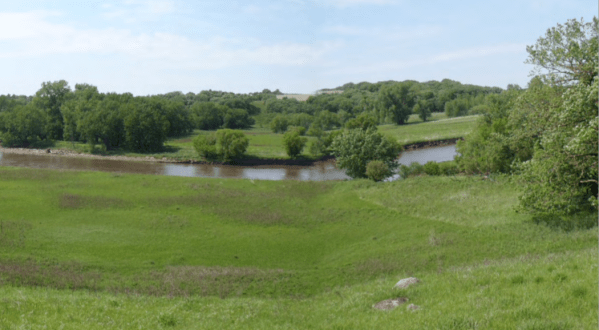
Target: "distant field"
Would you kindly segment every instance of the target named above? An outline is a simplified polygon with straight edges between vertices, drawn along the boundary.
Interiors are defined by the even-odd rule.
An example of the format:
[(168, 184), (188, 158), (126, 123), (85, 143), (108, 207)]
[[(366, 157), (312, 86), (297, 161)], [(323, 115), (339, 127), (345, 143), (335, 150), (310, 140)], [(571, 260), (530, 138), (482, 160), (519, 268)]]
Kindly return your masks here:
[[(434, 113), (430, 121), (424, 123), (415, 115), (411, 115), (407, 125), (400, 126), (389, 124), (379, 126), (379, 130), (384, 134), (394, 137), (402, 144), (462, 137), (471, 131), (476, 122), (477, 116), (462, 117), (447, 119), (444, 113)], [(255, 127), (244, 131), (250, 141), (247, 153), (248, 158), (273, 159), (288, 159), (282, 143), (283, 134), (275, 134), (268, 128)], [(164, 157), (177, 160), (190, 160), (199, 161), (203, 159), (198, 156), (193, 147), (192, 142), (193, 138), (199, 134), (208, 134), (209, 131), (196, 130), (188, 136), (168, 140), (163, 151), (155, 153), (144, 154), (120, 151), (110, 152), (113, 154), (140, 157), (152, 156), (158, 158)], [(54, 148), (74, 149), (80, 151), (85, 151), (87, 147), (84, 143), (74, 143), (63, 141), (58, 141)], [(303, 152), (304, 157), (311, 158), (308, 149), (311, 142), (316, 138), (308, 136), (308, 143)]]
[[(501, 175), (485, 181), (477, 177), (419, 177), (388, 183), (375, 183), (364, 180), (337, 182), (254, 181), (75, 172), (0, 167), (0, 296), (0, 328), (58, 328), (73, 329), (172, 328), (176, 329), (255, 328), (396, 329), (399, 323), (402, 329), (597, 329), (597, 229), (565, 232), (530, 223), (525, 215), (514, 212), (519, 187)], [(380, 300), (403, 296), (422, 309), (411, 313), (403, 306), (389, 313), (371, 309)], [(410, 276), (421, 278), (421, 285), (397, 292), (390, 288), (398, 279)]]

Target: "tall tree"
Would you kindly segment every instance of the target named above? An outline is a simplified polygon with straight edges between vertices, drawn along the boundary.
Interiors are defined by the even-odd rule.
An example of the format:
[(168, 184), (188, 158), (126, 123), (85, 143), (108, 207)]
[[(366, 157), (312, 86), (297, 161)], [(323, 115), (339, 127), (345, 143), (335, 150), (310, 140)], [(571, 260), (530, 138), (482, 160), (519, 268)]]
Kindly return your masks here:
[(63, 137), (63, 119), (61, 111), (61, 107), (65, 101), (67, 101), (71, 94), (71, 90), (68, 84), (64, 79), (59, 81), (42, 83), (42, 87), (37, 91), (33, 101), (34, 104), (41, 109), (46, 112), (47, 116), (46, 133), (50, 139), (61, 140)]
[(412, 83), (408, 82), (401, 82), (403, 83), (388, 84), (382, 87), (379, 92), (378, 99), (378, 103), (382, 110), (387, 112), (393, 122), (399, 125), (405, 124), (408, 120), (415, 102), (415, 97), (411, 90)]

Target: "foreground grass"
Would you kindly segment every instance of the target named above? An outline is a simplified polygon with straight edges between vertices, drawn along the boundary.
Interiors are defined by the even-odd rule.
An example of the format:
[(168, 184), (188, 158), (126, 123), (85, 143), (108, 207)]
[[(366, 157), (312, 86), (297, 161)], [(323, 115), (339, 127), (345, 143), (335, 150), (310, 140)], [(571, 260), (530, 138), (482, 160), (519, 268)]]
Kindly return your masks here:
[[(402, 126), (392, 125), (380, 125), (379, 128), (382, 133), (397, 138), (400, 143), (405, 144), (462, 137), (471, 131), (475, 124), (476, 116), (464, 117), (448, 119), (444, 113), (434, 113), (429, 121), (424, 124), (417, 115), (411, 115), (407, 125)], [(249, 137), (249, 146), (245, 156), (250, 159), (289, 159), (283, 146), (283, 134), (277, 134), (265, 127), (256, 127), (242, 131)], [(192, 139), (199, 134), (209, 134), (210, 131), (195, 130), (191, 135), (167, 140), (162, 151), (154, 153), (138, 153), (121, 150), (109, 151), (107, 155), (118, 155), (134, 157), (154, 157), (159, 159), (166, 158), (181, 161), (193, 160), (197, 162), (205, 160), (198, 156), (193, 147)], [(83, 143), (77, 142), (57, 141), (53, 148), (72, 150), (79, 152), (88, 152), (89, 147)], [(308, 147), (317, 138), (308, 136), (308, 142), (302, 156), (305, 159), (315, 159), (308, 151)]]
[[(196, 328), (354, 328), (401, 328), (480, 329), (542, 329), (597, 328), (597, 229), (563, 232), (530, 223), (524, 215), (513, 212), (518, 189), (506, 176), (484, 181), (476, 177), (420, 177), (388, 183), (374, 183), (363, 180), (332, 182), (253, 181), (51, 171), (16, 168), (0, 168), (0, 296), (0, 328), (34, 328), (43, 324), (79, 328), (84, 325), (113, 328), (161, 327)], [(424, 309), (411, 313), (402, 308), (389, 312), (374, 311), (370, 307), (380, 300), (404, 295)], [(395, 292), (390, 288), (400, 277), (418, 276), (424, 283), (407, 291)]]
[[(158, 329), (162, 328), (185, 329), (469, 329), (597, 329), (597, 249), (591, 248), (575, 253), (564, 253), (543, 255), (530, 255), (448, 270), (439, 274), (423, 274), (420, 285), (404, 290), (391, 290), (396, 278), (386, 278), (349, 287), (342, 287), (302, 300), (283, 298), (272, 299), (256, 298), (235, 298), (223, 299), (206, 297), (166, 298), (67, 291), (39, 288), (0, 287), (0, 327), (4, 329), (28, 328), (97, 329)], [(421, 307), (418, 311), (409, 311), (403, 306), (387, 312), (371, 309), (372, 302), (398, 296), (408, 297), (409, 301)]]

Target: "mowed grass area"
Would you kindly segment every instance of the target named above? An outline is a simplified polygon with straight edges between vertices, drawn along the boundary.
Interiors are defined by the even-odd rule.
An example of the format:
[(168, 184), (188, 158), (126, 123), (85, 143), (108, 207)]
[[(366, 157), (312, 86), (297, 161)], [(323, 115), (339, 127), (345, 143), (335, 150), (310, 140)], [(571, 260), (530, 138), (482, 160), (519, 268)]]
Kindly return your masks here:
[[(405, 144), (454, 138), (463, 137), (473, 129), (478, 116), (463, 117), (448, 119), (444, 113), (434, 113), (431, 119), (424, 124), (417, 115), (411, 115), (407, 125), (400, 126), (394, 125), (380, 125), (379, 129), (382, 133), (396, 138), (401, 144)], [(283, 146), (283, 134), (277, 134), (265, 127), (255, 127), (242, 131), (249, 137), (249, 146), (246, 153), (246, 159), (290, 159)], [(210, 134), (210, 131), (195, 130), (191, 135), (167, 140), (163, 151), (152, 153), (136, 153), (119, 150), (107, 152), (111, 155), (121, 155), (135, 157), (154, 157), (160, 159), (165, 158), (180, 161), (186, 161), (190, 160), (198, 162), (205, 160), (198, 156), (193, 146), (193, 138), (200, 134)], [(82, 143), (75, 143), (63, 141), (56, 141), (54, 148), (74, 150), (80, 152), (87, 152), (88, 147)], [(308, 142), (301, 157), (305, 159), (316, 159), (309, 152), (309, 146), (317, 138), (308, 136)]]
[(472, 131), (475, 126), (476, 122), (480, 116), (475, 115), (463, 117), (449, 118), (428, 121), (424, 123), (422, 122), (417, 122), (412, 125), (410, 121), (407, 125), (397, 126), (399, 125), (380, 125), (378, 130), (382, 133), (393, 137), (397, 139), (399, 143), (404, 144), (432, 141), (464, 137)]
[[(54, 171), (0, 167), (0, 295), (0, 328), (107, 328), (262, 328), (401, 329), (592, 329), (597, 327), (597, 228), (565, 232), (533, 224), (514, 210), (519, 188), (505, 176), (482, 181), (479, 177), (419, 177), (387, 183), (358, 180), (339, 182), (251, 181)], [(415, 313), (403, 307), (387, 312), (371, 309), (377, 301), (401, 296), (422, 308)], [(398, 279), (416, 275), (423, 283), (407, 290), (395, 291), (391, 288)]]

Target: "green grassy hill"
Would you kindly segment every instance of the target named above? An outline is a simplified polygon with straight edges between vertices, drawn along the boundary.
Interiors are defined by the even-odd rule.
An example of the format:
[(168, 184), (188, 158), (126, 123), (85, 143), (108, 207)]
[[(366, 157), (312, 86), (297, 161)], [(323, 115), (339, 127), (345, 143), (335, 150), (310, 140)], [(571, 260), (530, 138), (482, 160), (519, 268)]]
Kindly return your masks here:
[[(302, 328), (359, 329), (385, 328), (494, 329), (589, 329), (597, 327), (597, 228), (564, 232), (537, 225), (513, 210), (519, 192), (506, 176), (484, 181), (477, 177), (420, 177), (388, 183), (374, 183), (363, 180), (340, 182), (253, 181), (50, 171), (33, 169), (0, 168), (0, 296), (0, 328), (83, 328)], [(382, 299), (404, 296), (422, 309), (411, 313), (403, 306), (388, 312), (373, 310), (371, 306)], [(418, 276), (423, 283), (407, 290), (393, 291), (394, 282), (407, 276)]]

